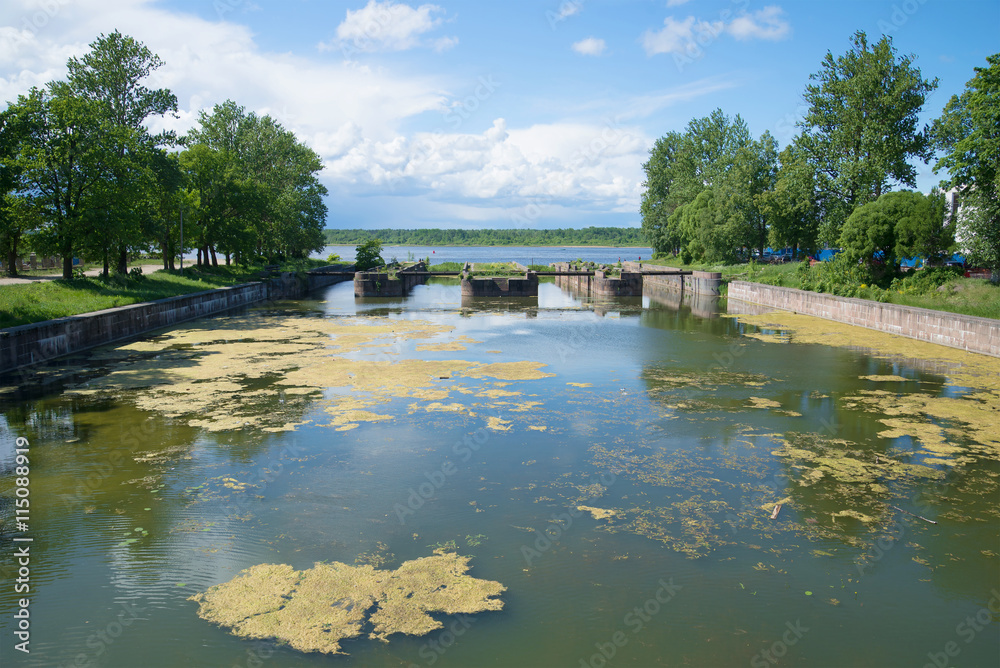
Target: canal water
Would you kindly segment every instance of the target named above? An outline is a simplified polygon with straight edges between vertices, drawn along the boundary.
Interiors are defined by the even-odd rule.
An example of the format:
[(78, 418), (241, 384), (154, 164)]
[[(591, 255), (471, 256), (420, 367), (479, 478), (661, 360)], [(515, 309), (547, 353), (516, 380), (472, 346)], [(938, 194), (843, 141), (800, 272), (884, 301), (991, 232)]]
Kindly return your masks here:
[[(943, 353), (941, 359), (817, 342), (774, 325), (731, 317), (710, 300), (684, 304), (669, 295), (595, 303), (544, 282), (536, 301), (463, 300), (456, 282), (441, 280), (416, 288), (407, 299), (355, 301), (350, 283), (334, 286), (309, 301), (284, 302), (191, 323), (127, 344), (91, 351), (0, 382), (1, 664), (13, 666), (995, 666), (1000, 658), (1000, 540), (997, 370)], [(436, 553), (470, 556), (468, 576), (502, 584), (502, 609), (469, 614), (429, 613), (443, 625), (427, 634), (371, 639), (369, 621), (341, 642), (341, 654), (298, 651), (292, 643), (245, 637), (200, 617), (195, 596), (259, 564), (284, 564), (301, 571), (323, 564), (368, 565), (388, 571)], [(29, 452), (30, 514), (16, 516), (18, 447)], [(29, 593), (17, 593), (16, 550), (30, 546)], [(30, 654), (16, 649), (21, 609), (30, 611)]]

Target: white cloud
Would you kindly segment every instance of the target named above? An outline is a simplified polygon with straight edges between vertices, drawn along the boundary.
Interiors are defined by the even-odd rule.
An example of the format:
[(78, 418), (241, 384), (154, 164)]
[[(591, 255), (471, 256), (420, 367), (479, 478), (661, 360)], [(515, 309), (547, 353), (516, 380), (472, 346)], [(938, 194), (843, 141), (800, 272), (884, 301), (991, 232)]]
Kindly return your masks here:
[(641, 36), (641, 41), (648, 56), (667, 53), (680, 54), (700, 54), (703, 46), (713, 42), (724, 32), (741, 41), (754, 39), (779, 40), (789, 35), (792, 27), (784, 17), (784, 12), (779, 6), (771, 5), (756, 12), (739, 16), (728, 23), (721, 20), (715, 21), (703, 21), (690, 16), (680, 22), (669, 15), (665, 20), (663, 28), (657, 31), (648, 30)]
[(556, 20), (563, 20), (577, 14), (581, 11), (583, 2), (580, 0), (563, 0), (556, 15)]
[(572, 44), (572, 48), (577, 54), (585, 55), (600, 56), (604, 51), (606, 47), (606, 42), (602, 39), (589, 37)]
[(771, 5), (751, 14), (747, 14), (736, 18), (726, 27), (727, 32), (739, 40), (759, 39), (770, 40), (779, 40), (788, 36), (791, 31), (791, 25), (784, 18), (784, 12), (780, 7)]
[(389, 0), (382, 2), (370, 0), (366, 6), (357, 10), (347, 10), (345, 19), (337, 26), (336, 39), (319, 45), (321, 50), (342, 49), (346, 56), (358, 52), (401, 51), (423, 46), (428, 46), (438, 51), (442, 51), (458, 43), (457, 37), (446, 37), (433, 40), (424, 40), (423, 35), (441, 25), (444, 19), (437, 16), (445, 11), (437, 5), (425, 4), (416, 8)]
[(682, 21), (676, 21), (671, 15), (664, 20), (664, 27), (658, 31), (647, 30), (642, 37), (642, 43), (647, 55), (651, 56), (656, 54), (669, 53), (683, 54), (697, 47), (698, 42), (712, 39), (723, 30), (724, 25), (721, 21), (709, 22), (697, 20), (691, 15)]

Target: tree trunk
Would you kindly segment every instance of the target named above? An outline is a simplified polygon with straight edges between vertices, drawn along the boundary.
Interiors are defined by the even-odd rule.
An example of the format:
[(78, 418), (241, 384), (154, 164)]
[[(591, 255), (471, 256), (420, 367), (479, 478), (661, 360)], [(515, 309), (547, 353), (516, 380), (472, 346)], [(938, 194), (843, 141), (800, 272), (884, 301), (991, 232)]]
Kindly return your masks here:
[(226, 266), (230, 266), (231, 262), (230, 253), (226, 251), (225, 256), (225, 262)]
[(201, 247), (197, 247), (197, 255), (196, 266), (201, 266)]
[(73, 277), (73, 256), (71, 244), (63, 244), (62, 252), (63, 262), (62, 278), (65, 280), (71, 280)]
[(18, 277), (16, 264), (17, 256), (16, 250), (12, 249), (8, 251), (6, 261), (7, 261), (6, 274), (9, 277)]
[(213, 267), (218, 267), (218, 263), (215, 249), (213, 245), (209, 245), (209, 249)]
[(127, 249), (123, 247), (119, 249), (118, 263), (117, 266), (117, 272), (123, 274), (128, 274), (127, 257)]
[(162, 240), (161, 249), (163, 264), (163, 268), (165, 271), (171, 269), (170, 265), (172, 260), (172, 253), (170, 253), (171, 248), (169, 242), (169, 233), (167, 233)]
[(109, 259), (109, 254), (106, 250), (103, 256), (103, 269), (102, 274), (105, 279), (109, 278), (109, 268), (110, 264)]

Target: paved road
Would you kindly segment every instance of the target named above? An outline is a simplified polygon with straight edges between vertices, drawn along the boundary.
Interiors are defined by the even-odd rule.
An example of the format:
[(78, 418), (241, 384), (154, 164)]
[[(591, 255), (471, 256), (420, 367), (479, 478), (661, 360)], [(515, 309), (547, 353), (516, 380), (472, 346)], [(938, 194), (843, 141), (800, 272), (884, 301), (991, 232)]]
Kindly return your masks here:
[[(55, 273), (38, 276), (38, 275), (27, 277), (11, 278), (4, 276), (0, 278), (0, 285), (12, 285), (32, 283), (61, 278), (61, 270), (53, 270)], [(144, 274), (149, 274), (162, 268), (162, 263), (145, 263), (130, 265), (130, 268), (137, 266), (141, 266)], [(96, 268), (85, 271), (85, 275), (90, 276), (99, 276), (102, 272), (102, 268)]]

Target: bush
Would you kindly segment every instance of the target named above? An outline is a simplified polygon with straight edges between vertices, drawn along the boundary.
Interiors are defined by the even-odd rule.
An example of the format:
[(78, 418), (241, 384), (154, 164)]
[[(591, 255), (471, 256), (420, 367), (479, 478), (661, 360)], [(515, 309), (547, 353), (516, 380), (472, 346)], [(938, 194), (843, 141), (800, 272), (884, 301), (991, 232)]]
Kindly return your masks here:
[(382, 245), (380, 239), (374, 238), (366, 241), (356, 247), (356, 254), (355, 267), (358, 271), (362, 271), (384, 265), (385, 263), (381, 256)]

